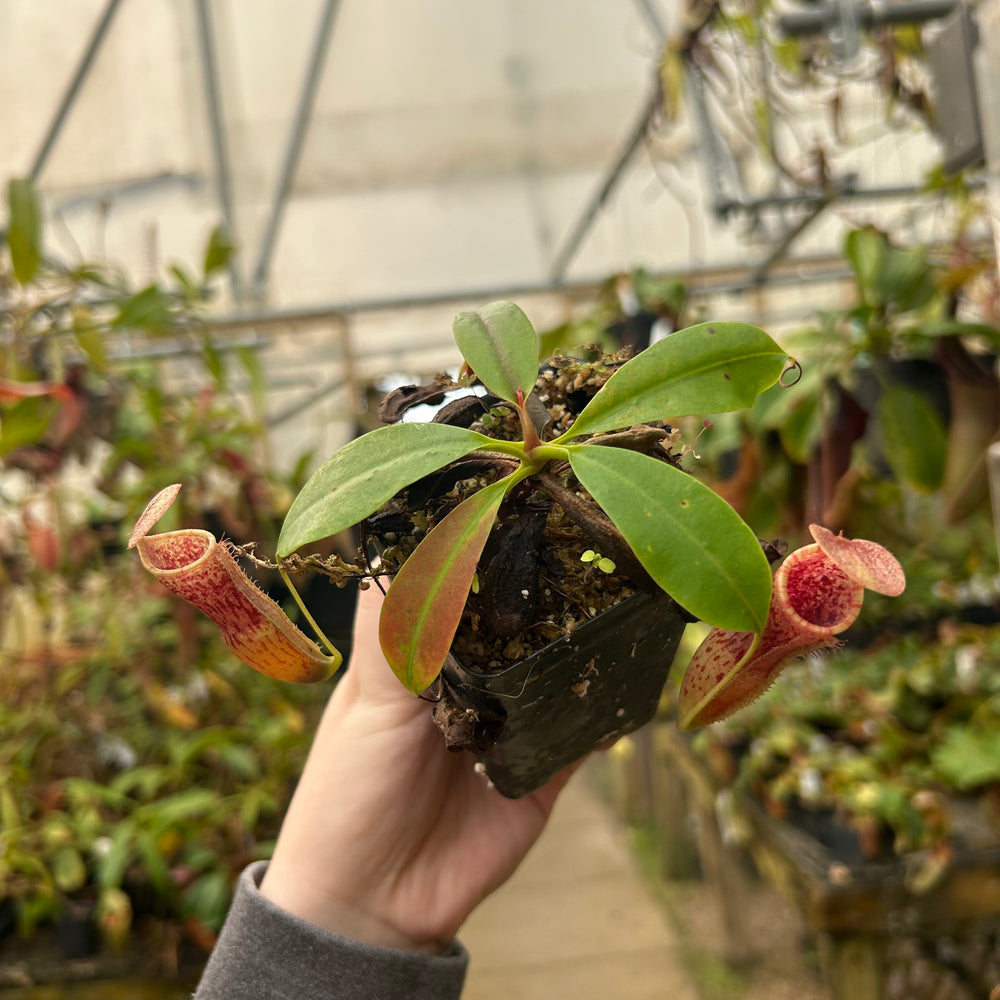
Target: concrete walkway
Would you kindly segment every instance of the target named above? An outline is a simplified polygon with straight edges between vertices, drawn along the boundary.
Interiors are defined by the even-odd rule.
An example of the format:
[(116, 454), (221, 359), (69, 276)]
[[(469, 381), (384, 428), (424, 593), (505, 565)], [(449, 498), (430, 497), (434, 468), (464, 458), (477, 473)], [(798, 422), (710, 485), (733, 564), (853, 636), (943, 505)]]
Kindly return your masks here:
[(614, 820), (592, 790), (585, 773), (577, 775), (562, 795), (546, 830), (514, 877), (475, 912), (459, 934), (473, 956), (462, 1000), (549, 1000), (553, 997), (569, 997), (573, 1000), (665, 1000), (697, 1000), (698, 993), (681, 960), (675, 938), (666, 918), (637, 871), (629, 851), (624, 828)]

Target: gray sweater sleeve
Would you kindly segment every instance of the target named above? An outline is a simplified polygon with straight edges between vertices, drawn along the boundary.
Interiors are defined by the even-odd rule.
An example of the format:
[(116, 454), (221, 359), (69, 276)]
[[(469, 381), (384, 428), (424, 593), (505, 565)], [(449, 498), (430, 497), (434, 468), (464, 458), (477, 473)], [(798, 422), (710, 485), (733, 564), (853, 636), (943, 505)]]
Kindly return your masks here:
[(449, 1000), (460, 996), (468, 961), (467, 951), (456, 940), (443, 955), (435, 956), (362, 944), (325, 931), (286, 912), (261, 895), (258, 888), (267, 864), (259, 861), (243, 871), (230, 910), (193, 1000), (362, 1000)]

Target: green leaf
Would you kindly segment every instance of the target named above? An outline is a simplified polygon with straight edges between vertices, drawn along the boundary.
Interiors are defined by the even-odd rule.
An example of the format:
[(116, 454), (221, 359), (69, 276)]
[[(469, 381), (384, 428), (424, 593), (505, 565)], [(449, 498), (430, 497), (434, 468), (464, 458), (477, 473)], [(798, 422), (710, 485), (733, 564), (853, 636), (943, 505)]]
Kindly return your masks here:
[(780, 430), (791, 413), (798, 409), (806, 402), (814, 402), (823, 389), (824, 375), (819, 364), (815, 363), (803, 364), (802, 375), (794, 385), (786, 387), (776, 384), (760, 394), (747, 416), (747, 421), (757, 434), (764, 430)]
[(610, 517), (654, 581), (690, 612), (709, 624), (735, 631), (763, 631), (770, 605), (771, 575), (768, 563), (755, 536), (730, 505), (690, 475), (650, 457), (622, 449), (587, 445), (569, 448), (571, 466), (578, 479)]
[(387, 660), (402, 684), (416, 695), (424, 690), (440, 672), (460, 621), (480, 556), (505, 493), (516, 481), (516, 475), (498, 481), (470, 496), (444, 518), (426, 537), (405, 562), (393, 580), (384, 603), (380, 621), (380, 641)]
[(96, 324), (89, 309), (81, 306), (73, 310), (72, 319), (72, 327), (74, 336), (79, 347), (87, 356), (93, 367), (98, 371), (103, 372), (107, 367), (107, 355), (105, 347), (103, 332), (100, 326)]
[(151, 764), (132, 768), (117, 775), (112, 779), (110, 787), (123, 795), (130, 795), (135, 791), (139, 791), (139, 798), (143, 801), (147, 801), (155, 797), (163, 786), (169, 783), (171, 779), (170, 770), (162, 765)]
[(213, 230), (205, 251), (203, 270), (206, 281), (218, 272), (228, 266), (237, 247), (225, 226), (220, 225)]
[(112, 836), (110, 845), (99, 861), (97, 879), (99, 885), (103, 887), (120, 887), (131, 856), (136, 826), (132, 820), (124, 820), (117, 825)]
[(37, 272), (42, 260), (41, 235), (41, 214), (37, 196), (31, 182), (25, 179), (10, 179), (8, 186), (8, 202), (9, 216), (7, 238), (14, 275), (17, 281), (23, 285), (31, 281)]
[(201, 288), (192, 275), (182, 266), (178, 264), (172, 264), (167, 268), (176, 280), (183, 298), (187, 301), (194, 301), (201, 295)]
[(933, 271), (920, 250), (905, 250), (890, 248), (886, 256), (884, 267), (879, 277), (879, 291), (884, 303), (892, 305), (896, 312), (906, 312), (917, 309), (931, 301), (937, 292)]
[(968, 790), (980, 785), (990, 784), (1000, 781), (1000, 732), (972, 730), (965, 726), (950, 726), (939, 746), (932, 751), (932, 761), (936, 769), (951, 785), (960, 790)]
[(927, 304), (937, 292), (932, 269), (921, 250), (905, 250), (893, 247), (883, 233), (871, 227), (849, 232), (845, 242), (845, 255), (855, 271), (863, 303), (879, 307), (892, 306), (896, 312), (906, 312)]
[(50, 866), (54, 883), (61, 892), (70, 893), (79, 889), (85, 884), (87, 877), (87, 870), (83, 859), (75, 848), (68, 845), (58, 849), (51, 859)]
[(591, 352), (582, 345), (594, 345), (605, 353), (611, 353), (621, 347), (608, 330), (606, 323), (594, 315), (580, 320), (569, 321), (541, 334), (539, 340), (541, 358), (550, 358), (559, 353), (567, 353), (586, 359)]
[(683, 310), (687, 301), (688, 293), (687, 287), (683, 282), (657, 275), (652, 275), (642, 269), (637, 269), (632, 275), (635, 292), (643, 306), (647, 308), (665, 309), (674, 316), (678, 316)]
[(490, 447), (491, 439), (466, 429), (442, 424), (397, 424), (380, 428), (350, 442), (328, 459), (310, 478), (292, 504), (283, 524), (277, 547), (279, 558), (304, 545), (332, 535), (355, 524), (376, 510), (404, 487), (478, 448)]
[(762, 330), (746, 324), (731, 322), (709, 322), (679, 331), (654, 344), (620, 368), (589, 402), (568, 432), (557, 441), (561, 444), (579, 435), (628, 427), (636, 424), (700, 413), (719, 413), (749, 407), (760, 392), (774, 384), (780, 377), (789, 356)]
[(237, 348), (237, 357), (244, 370), (249, 377), (255, 412), (259, 414), (265, 413), (267, 388), (265, 375), (258, 354), (252, 349), (247, 347)]
[(153, 330), (161, 330), (166, 328), (172, 323), (172, 315), (170, 299), (157, 285), (153, 284), (140, 291), (121, 304), (118, 315), (113, 322), (114, 326), (122, 328), (143, 328)]
[(815, 393), (800, 397), (798, 406), (790, 410), (785, 421), (780, 425), (779, 434), (782, 446), (787, 454), (793, 461), (804, 465), (808, 463), (821, 438), (823, 426), (819, 391)]
[(518, 388), (527, 396), (536, 382), (538, 370), (538, 343), (536, 334), (528, 318), (518, 306), (508, 301), (498, 301), (490, 304), (477, 311), (463, 312), (457, 315), (453, 322), (453, 335), (464, 358), (483, 384), (494, 394), (509, 401), (516, 402)]
[(878, 404), (877, 413), (885, 457), (898, 478), (922, 490), (933, 491), (941, 485), (944, 475), (947, 456), (947, 435), (939, 417), (921, 394), (905, 386), (891, 383), (884, 386)]
[(904, 332), (922, 337), (931, 338), (946, 336), (972, 336), (987, 339), (994, 350), (1000, 347), (1000, 328), (983, 323), (966, 321), (945, 317), (934, 320), (926, 321)]
[(82, 264), (68, 272), (68, 277), (73, 281), (83, 284), (91, 284), (103, 290), (108, 290), (118, 293), (125, 291), (124, 282), (117, 279), (117, 275), (106, 271), (96, 265)]
[(888, 248), (888, 243), (884, 234), (872, 226), (850, 232), (845, 239), (845, 256), (855, 273), (863, 302), (872, 305), (880, 304), (877, 289), (878, 282)]
[(232, 895), (225, 871), (212, 871), (198, 877), (186, 890), (183, 897), (182, 907), (185, 914), (195, 916), (213, 931), (218, 931), (223, 923), (231, 901)]
[(146, 877), (151, 887), (160, 894), (168, 894), (172, 888), (172, 882), (169, 867), (156, 844), (155, 838), (148, 831), (138, 831), (136, 838), (136, 851), (145, 871)]
[(224, 390), (226, 386), (226, 365), (222, 354), (211, 341), (207, 334), (202, 340), (202, 354), (205, 365), (219, 390)]
[(36, 444), (42, 441), (50, 425), (58, 410), (58, 402), (50, 397), (36, 396), (23, 399), (10, 407), (0, 410), (0, 457), (19, 446)]
[(136, 812), (136, 816), (149, 824), (152, 831), (158, 831), (173, 827), (182, 822), (196, 818), (206, 818), (218, 808), (219, 800), (217, 793), (207, 788), (195, 787), (176, 793), (141, 806)]
[(219, 747), (217, 751), (220, 761), (225, 768), (237, 777), (244, 780), (251, 780), (260, 776), (260, 762), (256, 753), (249, 746), (234, 744), (227, 744)]

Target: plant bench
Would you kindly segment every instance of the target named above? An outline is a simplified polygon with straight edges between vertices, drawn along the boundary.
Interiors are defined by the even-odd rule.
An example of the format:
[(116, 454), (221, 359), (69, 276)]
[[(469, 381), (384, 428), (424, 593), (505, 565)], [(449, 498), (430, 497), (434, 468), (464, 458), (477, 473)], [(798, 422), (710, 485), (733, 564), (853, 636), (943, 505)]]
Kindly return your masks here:
[[(667, 766), (684, 785), (689, 806), (698, 818), (698, 845), (703, 867), (722, 896), (729, 937), (725, 953), (738, 960), (747, 956), (745, 922), (753, 916), (740, 905), (745, 877), (738, 855), (729, 845), (735, 840), (748, 852), (760, 874), (797, 907), (819, 944), (822, 972), (835, 1000), (877, 1000), (885, 996), (890, 944), (903, 938), (925, 943), (1000, 927), (1000, 846), (957, 852), (934, 886), (919, 894), (910, 888), (913, 870), (922, 857), (914, 853), (887, 864), (848, 865), (804, 830), (770, 816), (756, 800), (721, 786), (704, 762), (692, 753), (688, 740), (670, 724), (662, 724), (645, 743), (654, 755), (653, 768)], [(988, 960), (977, 970), (965, 970), (966, 984), (983, 996), (998, 983), (975, 980), (981, 975), (990, 975)]]

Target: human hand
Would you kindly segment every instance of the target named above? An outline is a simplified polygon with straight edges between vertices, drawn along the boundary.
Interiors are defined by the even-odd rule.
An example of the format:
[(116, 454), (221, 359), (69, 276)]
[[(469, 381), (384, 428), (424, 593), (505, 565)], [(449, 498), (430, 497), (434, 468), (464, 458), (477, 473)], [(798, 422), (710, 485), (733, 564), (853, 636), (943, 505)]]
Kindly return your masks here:
[(335, 689), (323, 717), (305, 769), (282, 826), (273, 857), (259, 890), (278, 906), (318, 926), (353, 939), (385, 946), (438, 952), (447, 947), (470, 912), (511, 875), (540, 834), (559, 794), (574, 768), (568, 768), (540, 790), (518, 801), (504, 798), (476, 772), (471, 754), (448, 752), (426, 704), (402, 688), (383, 657), (377, 638), (381, 595), (374, 586), (359, 595), (351, 665)]

